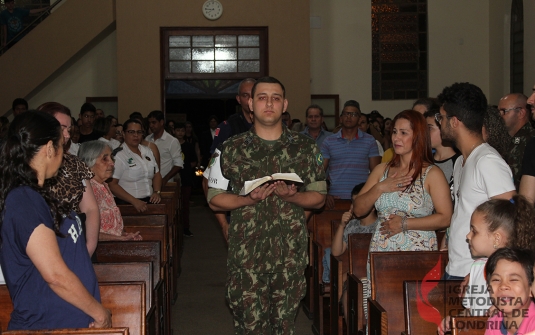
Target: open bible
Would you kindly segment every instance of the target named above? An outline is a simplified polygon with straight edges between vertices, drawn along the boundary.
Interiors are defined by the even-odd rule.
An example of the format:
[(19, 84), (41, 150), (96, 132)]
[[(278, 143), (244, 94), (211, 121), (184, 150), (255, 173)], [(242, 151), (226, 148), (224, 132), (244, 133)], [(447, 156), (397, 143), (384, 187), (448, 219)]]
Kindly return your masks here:
[(293, 173), (276, 173), (270, 176), (264, 176), (264, 177), (248, 181), (245, 181), (244, 185), (239, 194), (239, 195), (243, 196), (248, 194), (253, 191), (257, 187), (262, 185), (267, 182), (269, 182), (281, 180), (287, 182), (285, 183), (303, 184), (303, 182), (297, 174)]

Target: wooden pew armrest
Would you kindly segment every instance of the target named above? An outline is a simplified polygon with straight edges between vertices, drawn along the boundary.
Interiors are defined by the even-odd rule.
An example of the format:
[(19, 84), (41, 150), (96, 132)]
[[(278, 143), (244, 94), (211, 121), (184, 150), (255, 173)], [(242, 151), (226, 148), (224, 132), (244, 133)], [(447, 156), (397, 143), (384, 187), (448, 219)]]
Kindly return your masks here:
[(1, 334), (14, 335), (32, 335), (36, 334), (57, 335), (91, 335), (95, 334), (106, 335), (129, 335), (129, 328), (125, 327), (115, 327), (113, 328), (104, 329), (100, 328), (77, 328), (63, 329), (41, 330), (18, 330), (6, 331)]
[(353, 274), (348, 274), (348, 290), (347, 294), (348, 304), (348, 310), (349, 324), (349, 334), (357, 334), (360, 330), (364, 329), (365, 312), (364, 311), (364, 289), (365, 285), (358, 277)]
[(370, 298), (368, 298), (368, 330), (370, 334), (387, 335), (388, 333), (388, 319), (386, 311), (377, 301)]

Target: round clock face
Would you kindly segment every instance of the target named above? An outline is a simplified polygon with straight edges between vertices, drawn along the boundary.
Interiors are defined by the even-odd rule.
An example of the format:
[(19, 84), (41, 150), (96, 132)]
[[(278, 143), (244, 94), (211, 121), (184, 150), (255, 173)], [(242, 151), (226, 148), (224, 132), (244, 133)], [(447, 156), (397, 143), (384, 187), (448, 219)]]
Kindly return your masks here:
[(205, 17), (210, 20), (215, 20), (221, 17), (221, 16), (223, 12), (223, 7), (221, 3), (219, 1), (215, 0), (208, 0), (203, 4), (202, 11)]

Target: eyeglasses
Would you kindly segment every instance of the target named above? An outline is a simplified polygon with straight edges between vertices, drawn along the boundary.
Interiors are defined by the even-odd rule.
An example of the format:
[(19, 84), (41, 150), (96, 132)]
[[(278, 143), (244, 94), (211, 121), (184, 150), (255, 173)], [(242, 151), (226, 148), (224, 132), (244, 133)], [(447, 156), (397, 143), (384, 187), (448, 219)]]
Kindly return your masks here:
[(507, 114), (509, 112), (513, 110), (523, 109), (521, 108), (523, 107), (512, 107), (514, 108), (503, 109), (505, 108), (499, 109), (499, 111), (502, 116)]
[(357, 112), (342, 112), (341, 115), (343, 117), (358, 117), (360, 114)]
[(140, 135), (140, 136), (144, 134), (144, 131), (140, 130), (137, 131), (133, 130), (128, 130), (124, 132), (130, 135), (136, 135), (134, 134)]
[(442, 123), (441, 122), (443, 119), (445, 117), (449, 119), (450, 118), (454, 116), (443, 115), (439, 113), (436, 113), (435, 115), (435, 119), (438, 123)]

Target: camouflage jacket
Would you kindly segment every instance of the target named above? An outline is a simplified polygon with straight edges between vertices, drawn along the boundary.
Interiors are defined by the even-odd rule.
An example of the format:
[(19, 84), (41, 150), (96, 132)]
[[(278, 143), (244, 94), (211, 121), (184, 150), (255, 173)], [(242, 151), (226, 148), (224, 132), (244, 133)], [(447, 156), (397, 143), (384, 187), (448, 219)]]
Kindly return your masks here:
[[(304, 269), (307, 263), (307, 236), (304, 209), (273, 195), (253, 206), (245, 206), (231, 212), (231, 223), (229, 229), (229, 253), (227, 265), (229, 270), (242, 269), (260, 273), (279, 272)], [(281, 137), (275, 141), (266, 141), (257, 136), (253, 128), (249, 131), (235, 136), (226, 141), (221, 148), (220, 165), (224, 177), (229, 180), (228, 193), (238, 194), (246, 181), (268, 176), (274, 173), (297, 173), (305, 183), (297, 191), (316, 191), (322, 194), (327, 194), (322, 154), (314, 141), (303, 135), (291, 131), (284, 127)], [(210, 188), (209, 197), (225, 191)]]
[(518, 190), (522, 173), (522, 164), (524, 153), (527, 143), (531, 138), (535, 136), (535, 130), (528, 121), (522, 128), (520, 128), (517, 132), (511, 139), (509, 150), (509, 153), (507, 161), (512, 171), (513, 175), (514, 183), (517, 190)]

